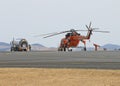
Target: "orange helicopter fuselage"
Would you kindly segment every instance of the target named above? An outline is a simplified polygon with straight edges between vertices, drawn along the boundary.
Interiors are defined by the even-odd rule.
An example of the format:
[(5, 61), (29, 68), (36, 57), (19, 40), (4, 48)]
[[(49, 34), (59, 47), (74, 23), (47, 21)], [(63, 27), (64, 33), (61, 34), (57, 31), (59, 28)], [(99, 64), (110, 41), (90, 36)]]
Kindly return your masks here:
[(77, 47), (79, 43), (80, 39), (79, 41), (79, 36), (72, 36), (68, 37), (69, 41), (68, 42), (68, 47), (67, 45), (68, 49), (70, 47)]
[(77, 47), (81, 40), (85, 38), (82, 36), (76, 35), (74, 36), (70, 36), (66, 38), (63, 38), (61, 41), (60, 47), (63, 48), (64, 47), (68, 48), (73, 47)]
[(83, 36), (77, 33), (78, 32), (70, 33), (66, 34), (65, 38), (62, 39), (60, 44), (60, 48), (64, 48), (77, 47), (80, 41), (84, 41), (86, 39), (90, 39), (90, 38), (92, 31), (88, 31), (88, 32), (87, 36)]

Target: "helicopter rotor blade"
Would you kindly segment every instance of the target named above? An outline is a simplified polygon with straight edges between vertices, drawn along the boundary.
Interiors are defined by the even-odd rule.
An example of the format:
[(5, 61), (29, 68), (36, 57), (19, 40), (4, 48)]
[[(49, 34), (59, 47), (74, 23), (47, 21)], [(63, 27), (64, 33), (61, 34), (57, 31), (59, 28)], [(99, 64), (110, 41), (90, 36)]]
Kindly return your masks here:
[(92, 28), (92, 30), (98, 30), (100, 28)]
[(89, 31), (89, 28), (86, 24), (86, 27)]
[(77, 31), (89, 31), (87, 30), (74, 30)]
[(58, 32), (51, 32), (53, 33), (42, 34), (33, 36), (36, 37), (37, 37), (49, 35), (57, 33)]
[[(93, 32), (103, 32), (103, 33), (109, 33), (109, 31), (100, 31), (98, 30), (99, 28), (92, 28)], [(75, 31), (88, 31), (88, 30), (75, 30)], [(97, 30), (98, 30), (98, 31)]]
[(107, 33), (111, 33), (108, 31), (92, 31), (94, 32), (98, 32)]
[(92, 23), (90, 22), (89, 26), (87, 25), (85, 25), (88, 30), (93, 29), (91, 27)]
[(56, 35), (63, 34), (61, 33), (71, 32), (69, 31), (63, 31), (61, 32), (57, 33), (59, 32), (55, 32), (44, 34), (33, 36), (35, 37), (44, 36), (46, 36), (42, 38), (45, 38), (50, 37)]
[[(99, 30), (97, 31), (95, 30), (99, 28), (93, 28), (93, 30), (92, 28), (93, 32), (98, 32), (107, 33), (111, 33), (108, 31), (99, 31)], [(78, 31), (89, 31), (87, 30), (75, 30)]]
[(58, 33), (54, 33), (44, 37), (42, 38), (46, 38), (57, 35), (69, 32), (80, 31), (88, 31), (86, 30), (79, 30), (69, 29), (71, 30), (63, 31)]
[(65, 33), (69, 32), (71, 31), (61, 31), (63, 32), (56, 33), (43, 37), (44, 38), (52, 37), (53, 36)]
[(57, 34), (53, 34), (49, 35), (42, 38), (47, 38), (55, 35), (59, 35)]
[[(97, 31), (97, 29), (100, 29), (98, 28), (92, 28), (93, 32), (97, 32), (105, 33), (111, 33), (108, 31), (98, 31), (100, 30)], [(87, 30), (74, 30), (77, 31), (89, 31)]]
[[(62, 31), (62, 32), (54, 32), (54, 33), (43, 34), (43, 35), (48, 35), (42, 38), (48, 38), (48, 37), (51, 37), (56, 35), (63, 34), (63, 33), (67, 33), (67, 32), (74, 32), (74, 31), (89, 31), (89, 30), (92, 30), (93, 32), (102, 32), (102, 33), (109, 33), (109, 31), (95, 31), (100, 28), (91, 28), (91, 21), (89, 27), (86, 25), (86, 26), (88, 30), (74, 30), (74, 29), (71, 29), (66, 31)], [(90, 28), (89, 28), (90, 27)]]
[(91, 28), (91, 24), (93, 23), (90, 22), (89, 26), (89, 30)]

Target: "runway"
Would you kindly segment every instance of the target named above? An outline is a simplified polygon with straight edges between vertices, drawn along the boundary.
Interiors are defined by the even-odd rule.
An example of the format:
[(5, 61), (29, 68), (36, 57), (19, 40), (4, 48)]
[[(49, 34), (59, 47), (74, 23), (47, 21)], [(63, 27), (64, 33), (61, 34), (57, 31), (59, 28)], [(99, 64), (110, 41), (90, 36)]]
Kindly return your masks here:
[(93, 69), (120, 69), (120, 51), (96, 51), (98, 52), (93, 51), (89, 51), (85, 52), (86, 51), (72, 52), (67, 52), (47, 51), (43, 51), (39, 52), (0, 52), (0, 68), (76, 68)]

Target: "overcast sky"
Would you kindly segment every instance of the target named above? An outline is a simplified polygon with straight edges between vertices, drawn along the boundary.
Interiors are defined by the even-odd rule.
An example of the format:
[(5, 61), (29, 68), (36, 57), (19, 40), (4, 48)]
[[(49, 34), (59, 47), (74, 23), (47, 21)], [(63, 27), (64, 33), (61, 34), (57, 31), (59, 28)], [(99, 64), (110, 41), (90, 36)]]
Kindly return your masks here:
[[(36, 35), (48, 33), (53, 32), (57, 32), (72, 29), (70, 28), (77, 29), (86, 29), (85, 25), (87, 24), (87, 26), (91, 20), (92, 22), (92, 26), (95, 27), (100, 28), (100, 30), (106, 30), (111, 32), (109, 34), (101, 33), (93, 33), (92, 38), (91, 36), (91, 40), (90, 44), (88, 40), (88, 45), (92, 45), (92, 43), (96, 43), (102, 45), (106, 44), (107, 43), (120, 44), (120, 38), (119, 40), (120, 34), (120, 0), (0, 0), (0, 41), (9, 43), (12, 39), (13, 37), (16, 38), (26, 38), (31, 44), (34, 43), (39, 43), (44, 45), (48, 47), (58, 47), (61, 38), (63, 38), (65, 34), (60, 35), (49, 38), (44, 39), (41, 37), (33, 37)], [(79, 32), (83, 35), (86, 35), (87, 32)]]

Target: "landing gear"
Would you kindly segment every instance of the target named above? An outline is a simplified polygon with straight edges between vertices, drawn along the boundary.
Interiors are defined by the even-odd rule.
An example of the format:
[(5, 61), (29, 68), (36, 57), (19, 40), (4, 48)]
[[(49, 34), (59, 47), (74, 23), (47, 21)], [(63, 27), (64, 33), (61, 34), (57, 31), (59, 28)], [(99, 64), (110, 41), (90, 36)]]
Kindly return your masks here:
[(84, 47), (84, 51), (87, 51), (86, 47)]
[(66, 51), (66, 48), (64, 46), (63, 50)]
[(68, 49), (68, 51), (72, 51), (72, 49)]
[(58, 51), (66, 51), (66, 48), (58, 48)]
[(58, 51), (65, 51), (63, 52), (67, 51), (71, 51), (73, 50), (65, 47), (63, 48), (58, 48)]

